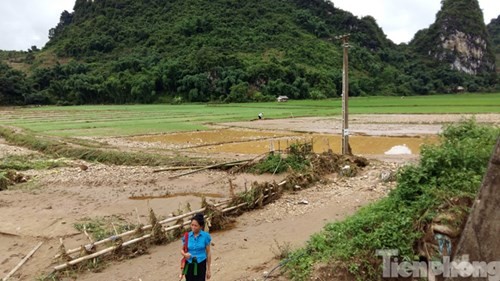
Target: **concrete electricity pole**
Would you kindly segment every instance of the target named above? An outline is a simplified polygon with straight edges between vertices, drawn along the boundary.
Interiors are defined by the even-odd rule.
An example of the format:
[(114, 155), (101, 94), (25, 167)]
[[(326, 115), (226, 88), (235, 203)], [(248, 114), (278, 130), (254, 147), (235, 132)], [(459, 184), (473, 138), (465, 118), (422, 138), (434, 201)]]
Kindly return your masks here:
[(343, 77), (342, 81), (343, 85), (342, 90), (342, 155), (348, 155), (352, 154), (350, 150), (349, 141), (348, 111), (349, 84), (348, 71), (348, 48), (350, 47), (348, 42), (349, 38), (349, 34), (345, 34), (347, 35), (342, 35), (335, 38), (342, 40), (343, 52)]

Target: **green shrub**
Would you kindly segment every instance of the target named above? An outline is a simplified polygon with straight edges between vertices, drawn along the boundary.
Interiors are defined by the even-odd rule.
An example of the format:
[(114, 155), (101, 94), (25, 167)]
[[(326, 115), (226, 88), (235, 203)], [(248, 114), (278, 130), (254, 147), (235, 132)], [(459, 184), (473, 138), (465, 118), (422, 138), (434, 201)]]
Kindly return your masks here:
[(8, 180), (5, 175), (5, 172), (1, 170), (0, 171), (0, 191), (5, 190), (7, 189), (9, 181)]
[(258, 174), (267, 173), (277, 174), (285, 172), (290, 170), (295, 171), (303, 171), (307, 168), (309, 164), (308, 160), (293, 154), (285, 156), (279, 153), (268, 154), (270, 155), (263, 161), (258, 163), (252, 167), (251, 171)]
[(269, 154), (267, 158), (253, 166), (251, 169), (252, 172), (261, 174), (264, 173), (270, 173), (274, 174), (288, 171), (303, 172), (310, 166), (310, 162), (307, 158), (312, 155), (312, 144), (308, 143), (292, 143), (288, 149), (289, 153), (285, 156), (280, 153), (273, 153)]

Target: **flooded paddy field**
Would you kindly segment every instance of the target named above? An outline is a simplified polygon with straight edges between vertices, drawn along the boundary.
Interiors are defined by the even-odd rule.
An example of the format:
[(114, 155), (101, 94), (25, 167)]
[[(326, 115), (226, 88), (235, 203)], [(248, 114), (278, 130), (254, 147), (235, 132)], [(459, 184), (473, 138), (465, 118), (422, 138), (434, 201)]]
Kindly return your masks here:
[[(147, 136), (143, 136), (131, 138), (134, 141), (157, 143), (188, 152), (213, 153), (256, 154), (260, 154), (272, 151), (281, 151), (286, 150), (291, 144), (302, 142), (309, 142), (313, 144), (314, 152), (319, 153), (325, 152), (331, 150), (336, 153), (340, 153), (342, 138), (340, 135), (313, 133), (285, 132), (273, 132), (238, 129), (235, 128), (231, 129), (217, 129), (212, 131), (194, 132), (187, 132), (171, 134)], [(428, 143), (434, 143), (438, 140), (436, 136), (369, 136), (355, 135), (349, 137), (349, 142), (354, 154), (365, 155), (378, 155), (388, 153), (395, 147), (406, 147), (403, 154), (410, 154), (419, 155), (421, 144)]]

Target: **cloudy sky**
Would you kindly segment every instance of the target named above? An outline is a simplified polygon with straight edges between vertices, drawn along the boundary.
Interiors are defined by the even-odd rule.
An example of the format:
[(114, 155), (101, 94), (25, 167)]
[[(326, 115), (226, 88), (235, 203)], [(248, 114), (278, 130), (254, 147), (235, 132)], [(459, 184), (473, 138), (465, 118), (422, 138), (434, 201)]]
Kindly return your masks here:
[[(49, 29), (57, 25), (61, 12), (65, 10), (72, 11), (75, 0), (0, 0), (0, 50), (26, 50), (34, 45), (40, 48), (47, 42)], [(428, 27), (435, 19), (435, 15), (440, 8), (440, 0), (334, 0), (334, 6), (349, 11), (358, 16), (372, 15), (390, 39), (397, 43), (408, 42), (418, 30)], [(479, 0), (486, 23), (500, 15), (500, 0)]]
[[(417, 31), (421, 29), (426, 28), (435, 21), (435, 16), (441, 7), (441, 0), (333, 0), (334, 6), (350, 12), (360, 17), (370, 15), (375, 18), (379, 26), (381, 26), (388, 38), (396, 43), (409, 42)], [(484, 19), (486, 24), (490, 23), (491, 19), (498, 17), (500, 14), (500, 0), (479, 0), (479, 4), (483, 12)]]

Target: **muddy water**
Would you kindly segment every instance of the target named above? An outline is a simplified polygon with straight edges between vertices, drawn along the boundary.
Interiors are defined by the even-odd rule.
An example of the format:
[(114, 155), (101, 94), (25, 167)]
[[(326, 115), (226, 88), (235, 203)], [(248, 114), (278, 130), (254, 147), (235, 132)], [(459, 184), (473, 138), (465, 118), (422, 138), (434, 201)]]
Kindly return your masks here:
[[(281, 150), (285, 149), (291, 144), (301, 141), (313, 142), (313, 148), (316, 153), (326, 152), (330, 149), (334, 152), (341, 153), (341, 136), (333, 136), (312, 134), (314, 135), (308, 135), (268, 140), (264, 140), (233, 143), (228, 143), (200, 148), (196, 149), (200, 151), (217, 153), (218, 152), (225, 152), (245, 154), (260, 154), (272, 150)], [(428, 139), (411, 137), (398, 137), (352, 136), (348, 139), (354, 154), (371, 155), (383, 154), (395, 146), (406, 146), (411, 150), (411, 154), (419, 154), (422, 143), (435, 142), (435, 138)]]
[(164, 135), (144, 136), (138, 136), (131, 139), (135, 141), (156, 142), (172, 144), (177, 144), (182, 146), (191, 147), (208, 146), (217, 144), (221, 144), (229, 142), (238, 142), (283, 137), (293, 135), (293, 133), (279, 132), (268, 132), (245, 130), (219, 129), (221, 130), (201, 131), (180, 133), (176, 133)]
[[(134, 137), (134, 141), (157, 142), (175, 144), (180, 148), (189, 151), (197, 151), (207, 153), (261, 154), (271, 150), (283, 150), (293, 143), (307, 141), (313, 143), (313, 148), (316, 153), (320, 153), (330, 149), (337, 153), (341, 153), (341, 135), (334, 135), (307, 133), (279, 132), (268, 132), (243, 130), (224, 129), (220, 130), (180, 133), (161, 135)], [(391, 137), (369, 136), (349, 136), (349, 142), (354, 154), (369, 155), (383, 154), (395, 146), (405, 146), (411, 150), (411, 154), (419, 154), (421, 145), (425, 143), (433, 143), (437, 142), (437, 137), (433, 136), (423, 137)]]

